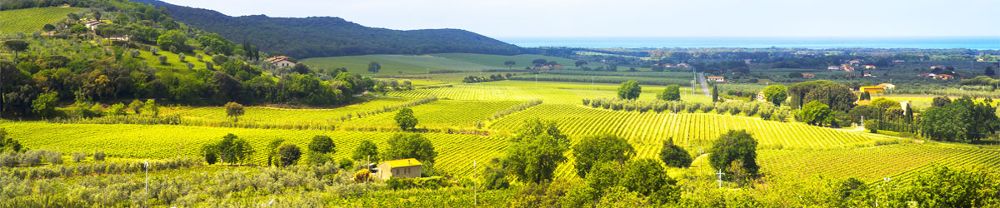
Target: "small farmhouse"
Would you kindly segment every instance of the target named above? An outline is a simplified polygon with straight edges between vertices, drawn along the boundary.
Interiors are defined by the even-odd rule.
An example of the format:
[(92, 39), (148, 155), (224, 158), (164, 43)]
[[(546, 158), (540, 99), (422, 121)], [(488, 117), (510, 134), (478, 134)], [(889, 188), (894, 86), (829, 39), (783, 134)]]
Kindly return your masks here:
[(827, 70), (833, 71), (837, 71), (840, 70), (840, 66), (836, 66), (832, 65), (830, 66), (829, 67), (828, 65)]
[(844, 65), (841, 65), (840, 69), (846, 72), (851, 72), (855, 71), (855, 69), (852, 65), (846, 64), (842, 64)]
[(85, 22), (84, 23), (85, 27), (91, 30), (96, 30), (98, 26), (103, 25), (103, 22), (96, 20), (90, 20)]
[(814, 79), (816, 76), (816, 74), (812, 73), (802, 73), (802, 78), (809, 79)]
[(277, 68), (289, 68), (293, 67), (296, 63), (290, 60), (290, 58), (286, 56), (274, 56), (276, 57), (271, 57), (265, 60), (268, 63)]
[(885, 87), (881, 86), (864, 86), (860, 87), (859, 91), (864, 92), (868, 92), (868, 93), (873, 95), (876, 94), (884, 93), (886, 91)]
[(718, 82), (716, 83), (721, 83), (725, 82), (725, 78), (722, 76), (708, 76), (705, 78), (709, 81)]
[(376, 177), (382, 180), (387, 180), (391, 178), (417, 178), (421, 177), (422, 171), (422, 163), (415, 159), (411, 158), (396, 160), (386, 161), (378, 165), (378, 170), (376, 173)]
[(870, 64), (865, 65), (863, 66), (865, 70), (873, 70), (877, 69), (877, 66)]

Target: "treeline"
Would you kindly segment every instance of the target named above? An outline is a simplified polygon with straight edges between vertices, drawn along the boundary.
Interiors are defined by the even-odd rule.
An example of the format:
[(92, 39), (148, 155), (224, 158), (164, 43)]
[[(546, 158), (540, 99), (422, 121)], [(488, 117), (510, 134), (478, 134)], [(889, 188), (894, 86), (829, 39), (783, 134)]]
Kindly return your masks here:
[(220, 34), (225, 37), (238, 42), (247, 42), (259, 46), (262, 50), (280, 53), (300, 58), (372, 54), (419, 54), (442, 53), (475, 53), (513, 55), (523, 51), (520, 47), (464, 30), (448, 29), (417, 30), (405, 31), (366, 27), (340, 18), (330, 17), (288, 18), (273, 18), (261, 15), (237, 17), (232, 17), (210, 10), (190, 8), (153, 0), (140, 0), (164, 9), (179, 20), (195, 27)]
[(475, 83), (484, 82), (497, 81), (510, 79), (515, 74), (507, 73), (505, 74), (491, 74), (491, 75), (487, 77), (483, 76), (468, 76), (464, 78), (463, 77), (463, 82), (466, 83)]
[(594, 108), (600, 108), (610, 110), (630, 112), (652, 112), (661, 113), (665, 112), (678, 113), (686, 112), (691, 113), (701, 112), (704, 113), (710, 113), (751, 116), (759, 116), (764, 120), (787, 121), (793, 113), (792, 109), (786, 106), (778, 107), (766, 102), (760, 102), (731, 100), (723, 102), (718, 102), (707, 104), (694, 102), (657, 100), (653, 101), (639, 101), (635, 100), (603, 98), (589, 99), (586, 98), (582, 100), (584, 106), (588, 106)]

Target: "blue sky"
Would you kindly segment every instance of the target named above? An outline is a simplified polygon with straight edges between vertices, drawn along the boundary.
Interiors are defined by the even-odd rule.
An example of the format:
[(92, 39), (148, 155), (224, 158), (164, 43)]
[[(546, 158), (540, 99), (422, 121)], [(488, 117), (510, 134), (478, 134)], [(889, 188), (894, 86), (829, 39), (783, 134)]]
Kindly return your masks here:
[(458, 28), (496, 37), (889, 37), (1000, 36), (1000, 0), (600, 0), (348, 0), (164, 0), (171, 3), (215, 10), (234, 16), (261, 14), (277, 17), (335, 16), (368, 26), (398, 29)]

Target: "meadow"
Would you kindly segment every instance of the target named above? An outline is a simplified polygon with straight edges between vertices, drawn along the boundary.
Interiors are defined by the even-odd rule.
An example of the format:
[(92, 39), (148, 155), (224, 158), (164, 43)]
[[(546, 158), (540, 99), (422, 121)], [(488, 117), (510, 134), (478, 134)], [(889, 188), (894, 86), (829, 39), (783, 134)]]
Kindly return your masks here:
[(17, 33), (30, 34), (36, 31), (40, 31), (44, 25), (58, 22), (66, 18), (68, 14), (84, 10), (80, 8), (62, 7), (50, 7), (48, 8), (38, 8), (24, 9), (4, 11), (0, 11), (0, 34), (12, 34)]

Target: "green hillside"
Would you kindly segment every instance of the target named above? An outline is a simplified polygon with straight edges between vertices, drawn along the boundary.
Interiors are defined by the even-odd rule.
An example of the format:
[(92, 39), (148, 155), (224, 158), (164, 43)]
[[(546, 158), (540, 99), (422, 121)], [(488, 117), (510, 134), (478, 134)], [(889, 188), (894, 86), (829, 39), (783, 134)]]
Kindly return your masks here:
[(566, 65), (572, 66), (573, 60), (562, 58), (537, 55), (518, 55), (512, 56), (477, 54), (460, 53), (450, 53), (446, 54), (416, 55), (372, 55), (312, 58), (301, 60), (301, 62), (313, 68), (335, 68), (346, 67), (350, 72), (367, 73), (369, 63), (378, 62), (382, 67), (380, 74), (419, 73), (426, 73), (436, 71), (477, 71), (489, 69), (507, 69), (503, 62), (510, 60), (515, 61), (516, 65), (511, 68), (516, 69), (522, 69), (530, 64), (535, 59), (544, 59)]
[(31, 33), (36, 31), (40, 31), (45, 24), (54, 23), (65, 18), (70, 13), (81, 11), (82, 9), (78, 8), (62, 7), (50, 7), (46, 8), (37, 8), (23, 9), (4, 11), (0, 11), (0, 34), (25, 33)]

